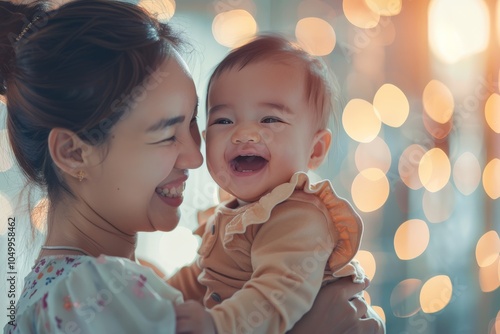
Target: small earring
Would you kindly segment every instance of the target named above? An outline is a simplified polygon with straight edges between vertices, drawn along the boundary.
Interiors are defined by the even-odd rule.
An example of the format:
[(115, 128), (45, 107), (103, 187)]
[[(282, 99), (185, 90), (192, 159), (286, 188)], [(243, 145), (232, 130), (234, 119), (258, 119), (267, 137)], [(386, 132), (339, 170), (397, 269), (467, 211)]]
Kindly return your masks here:
[(81, 171), (78, 171), (77, 176), (79, 182), (82, 182), (85, 176), (85, 172), (83, 170), (79, 170)]

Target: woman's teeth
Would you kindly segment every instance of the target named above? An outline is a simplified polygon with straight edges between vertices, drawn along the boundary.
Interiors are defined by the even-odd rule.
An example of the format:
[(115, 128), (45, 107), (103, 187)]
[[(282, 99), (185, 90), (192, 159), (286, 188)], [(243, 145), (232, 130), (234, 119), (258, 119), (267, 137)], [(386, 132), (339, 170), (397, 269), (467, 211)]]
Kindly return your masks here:
[(174, 188), (157, 188), (155, 192), (162, 196), (167, 197), (173, 198), (174, 197), (181, 197), (184, 189), (185, 189), (185, 183), (184, 183), (179, 186)]

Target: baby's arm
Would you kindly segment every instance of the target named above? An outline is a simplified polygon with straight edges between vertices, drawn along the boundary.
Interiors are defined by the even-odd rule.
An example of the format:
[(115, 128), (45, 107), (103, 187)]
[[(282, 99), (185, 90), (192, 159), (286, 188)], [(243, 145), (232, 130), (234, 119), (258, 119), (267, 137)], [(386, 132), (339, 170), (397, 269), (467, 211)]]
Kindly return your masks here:
[(176, 314), (176, 334), (215, 334), (217, 333), (213, 319), (210, 314), (203, 305), (195, 301), (189, 300), (184, 303), (174, 306)]
[(325, 215), (312, 204), (294, 201), (287, 201), (275, 207), (269, 220), (261, 226), (253, 241), (251, 252), (251, 258), (254, 271), (251, 279), (230, 298), (210, 309), (219, 333), (227, 333), (248, 332), (253, 329), (255, 333), (283, 333), (291, 328), (311, 307), (320, 288), (326, 262), (332, 250), (333, 246)]

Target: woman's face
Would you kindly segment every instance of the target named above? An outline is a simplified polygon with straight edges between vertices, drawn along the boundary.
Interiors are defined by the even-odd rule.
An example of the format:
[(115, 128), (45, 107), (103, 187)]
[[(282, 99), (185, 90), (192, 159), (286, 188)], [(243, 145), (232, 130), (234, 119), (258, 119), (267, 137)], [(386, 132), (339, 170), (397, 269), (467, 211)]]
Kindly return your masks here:
[(139, 231), (171, 231), (178, 224), (183, 191), (188, 175), (188, 169), (197, 168), (202, 164), (203, 159), (200, 152), (200, 136), (196, 121), (197, 97), (194, 84), (186, 66), (177, 53), (165, 61), (141, 86), (133, 90), (135, 99), (130, 111), (115, 125), (110, 135), (109, 142), (105, 149), (94, 149), (90, 156), (95, 163), (87, 171), (88, 176), (83, 183), (83, 198), (96, 214), (123, 233), (132, 234)]

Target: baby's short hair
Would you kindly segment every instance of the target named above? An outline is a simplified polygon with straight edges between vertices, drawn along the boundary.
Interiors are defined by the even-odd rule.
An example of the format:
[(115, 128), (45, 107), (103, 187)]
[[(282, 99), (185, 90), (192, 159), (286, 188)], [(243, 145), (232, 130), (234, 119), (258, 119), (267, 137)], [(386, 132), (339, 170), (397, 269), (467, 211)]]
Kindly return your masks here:
[(338, 85), (335, 78), (330, 72), (328, 68), (322, 59), (311, 55), (296, 44), (279, 35), (273, 34), (267, 34), (258, 36), (248, 43), (232, 50), (218, 65), (212, 74), (209, 81), (207, 92), (209, 92), (212, 81), (223, 73), (235, 67), (242, 70), (246, 65), (262, 61), (274, 61), (295, 66), (297, 64), (303, 67), (305, 74), (305, 95), (310, 105), (316, 112), (316, 124), (318, 129), (328, 128), (331, 117), (335, 115), (334, 101), (336, 100), (336, 89)]

